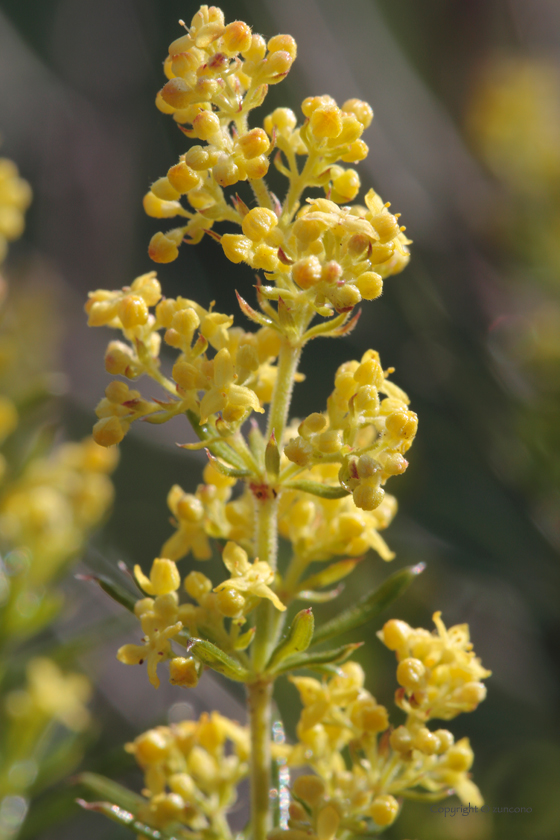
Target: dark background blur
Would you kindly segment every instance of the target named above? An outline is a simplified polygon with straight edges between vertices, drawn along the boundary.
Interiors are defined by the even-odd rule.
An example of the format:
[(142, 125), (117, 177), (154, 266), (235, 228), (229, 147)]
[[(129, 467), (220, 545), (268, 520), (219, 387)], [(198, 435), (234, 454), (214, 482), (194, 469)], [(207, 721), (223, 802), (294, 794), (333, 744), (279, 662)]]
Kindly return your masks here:
[[(295, 392), (294, 415), (323, 409), (337, 365), (374, 346), (410, 396), (421, 422), (408, 473), (390, 488), (399, 498), (400, 514), (385, 536), (397, 553), (392, 569), (424, 560), (428, 570), (392, 611), (415, 625), (428, 627), (433, 610), (442, 609), (447, 624), (469, 621), (477, 653), (493, 672), (488, 698), (475, 714), (459, 717), (451, 726), (456, 736), (469, 735), (475, 752), (474, 776), (490, 806), (532, 807), (532, 815), (474, 815), (444, 819), (424, 806), (409, 804), (387, 838), (549, 840), (560, 837), (559, 657), (560, 653), (559, 568), (560, 524), (558, 443), (560, 434), (560, 6), (556, 0), (346, 0), (240, 0), (221, 4), (228, 20), (243, 19), (266, 36), (288, 31), (299, 43), (298, 59), (286, 82), (271, 89), (264, 113), (282, 104), (297, 112), (304, 96), (329, 93), (340, 103), (354, 96), (370, 101), (376, 118), (365, 136), (372, 152), (359, 168), (365, 190), (373, 185), (401, 216), (413, 241), (411, 263), (404, 273), (388, 280), (382, 300), (366, 305), (358, 327), (347, 341), (312, 343), (302, 363), (309, 380)], [(140, 201), (150, 182), (164, 174), (186, 145), (174, 122), (154, 109), (154, 96), (163, 83), (161, 64), (182, 17), (189, 22), (199, 3), (160, 0), (0, 0), (0, 153), (14, 159), (35, 192), (24, 239), (12, 248), (10, 264), (14, 278), (30, 272), (37, 259), (56, 274), (60, 314), (66, 326), (61, 365), (70, 381), (65, 413), (72, 436), (88, 434), (94, 406), (108, 381), (102, 362), (108, 331), (87, 330), (81, 308), (90, 288), (119, 288), (151, 268), (146, 245), (159, 223), (144, 216)], [(173, 482), (193, 491), (203, 462), (176, 450), (175, 441), (186, 440), (187, 430), (177, 421), (166, 426), (135, 429), (123, 443), (115, 512), (88, 562), (107, 566), (119, 557), (148, 567), (169, 532), (165, 495)], [(131, 766), (119, 744), (153, 723), (175, 719), (210, 706), (229, 707), (222, 687), (206, 679), (192, 695), (162, 688), (156, 696), (142, 674), (114, 662), (114, 640), (85, 662), (99, 682), (98, 717), (103, 730), (88, 766), (123, 776)], [(178, 261), (158, 269), (164, 293), (217, 301), (217, 310), (236, 312), (235, 287), (250, 295), (251, 270), (232, 265), (208, 236), (197, 248), (183, 247)], [(125, 837), (97, 816), (75, 817), (71, 790), (50, 794), (31, 816), (26, 837)], [(358, 658), (368, 670), (368, 688), (389, 706), (395, 685), (394, 662), (373, 636)], [(67, 634), (107, 611), (105, 602), (72, 583)], [(374, 556), (345, 590), (348, 601), (389, 572)], [(75, 820), (61, 828), (41, 828), (61, 814)], [(279, 704), (291, 707), (296, 693), (286, 685)]]

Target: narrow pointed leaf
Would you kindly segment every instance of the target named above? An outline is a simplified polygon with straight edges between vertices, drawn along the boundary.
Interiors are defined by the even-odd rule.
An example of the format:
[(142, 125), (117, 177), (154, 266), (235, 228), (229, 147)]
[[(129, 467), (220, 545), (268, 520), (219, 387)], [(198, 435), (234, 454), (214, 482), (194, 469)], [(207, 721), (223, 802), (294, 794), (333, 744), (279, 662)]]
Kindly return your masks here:
[(134, 612), (134, 607), (138, 598), (128, 590), (103, 575), (94, 574), (96, 575), (77, 575), (78, 579), (85, 580), (95, 581), (111, 598), (131, 612)]
[(269, 326), (273, 325), (272, 320), (263, 314), (259, 313), (255, 310), (241, 297), (237, 291), (236, 292), (237, 299), (241, 310), (250, 320), (263, 326)]
[(357, 564), (361, 562), (362, 558), (356, 559), (345, 559), (332, 564), (320, 572), (306, 579), (301, 583), (301, 587), (307, 590), (325, 586), (335, 583), (342, 579), (352, 572)]
[(220, 673), (232, 680), (240, 682), (246, 682), (249, 676), (249, 672), (244, 668), (234, 659), (227, 654), (218, 647), (210, 642), (202, 639), (191, 639), (187, 647), (187, 651), (199, 661), (203, 664)]
[(334, 499), (342, 498), (350, 494), (345, 488), (338, 485), (333, 486), (307, 480), (297, 480), (295, 481), (287, 482), (285, 486), (291, 489), (297, 490), (321, 497), (321, 498)]
[(241, 470), (246, 469), (246, 466), (240, 456), (224, 441), (216, 442), (216, 438), (215, 431), (206, 424), (200, 424), (198, 416), (191, 410), (187, 410), (186, 414), (196, 435), (202, 441), (206, 441), (208, 447), (214, 455), (218, 456), (228, 463)]
[(274, 429), (266, 446), (265, 453), (265, 466), (268, 474), (275, 478), (278, 476), (280, 468), (280, 455), (279, 448), (274, 435)]
[(384, 610), (404, 592), (412, 582), (425, 568), (424, 564), (419, 564), (413, 567), (406, 568), (390, 576), (378, 589), (374, 590), (362, 598), (354, 605), (319, 627), (315, 633), (313, 641), (314, 645), (347, 632), (365, 624)]
[(308, 341), (316, 337), (323, 336), (332, 336), (338, 328), (344, 325), (348, 318), (348, 313), (343, 313), (327, 321), (320, 323), (306, 331), (303, 337), (303, 341)]
[(344, 589), (344, 585), (342, 583), (334, 589), (321, 592), (313, 590), (302, 590), (295, 595), (295, 599), (305, 601), (312, 603), (326, 603), (331, 601), (338, 597)]
[(138, 836), (146, 837), (152, 840), (177, 840), (174, 836), (160, 830), (154, 829), (142, 823), (130, 812), (116, 805), (109, 802), (87, 802), (81, 799), (77, 799), (76, 803), (86, 810), (97, 812), (102, 814), (113, 821), (129, 828)]
[(229, 477), (235, 477), (240, 478), (249, 476), (252, 474), (246, 469), (239, 469), (225, 463), (221, 460), (213, 455), (207, 447), (206, 451), (207, 457), (214, 468), (223, 475)]
[(291, 656), (283, 661), (274, 673), (279, 674), (294, 670), (305, 669), (312, 669), (316, 666), (320, 666), (340, 664), (347, 660), (355, 650), (362, 646), (364, 642), (359, 642), (345, 645), (335, 649), (310, 654), (306, 653)]
[(75, 777), (76, 782), (83, 785), (96, 794), (111, 802), (116, 804), (120, 807), (135, 813), (139, 807), (146, 804), (146, 800), (141, 796), (128, 789), (109, 778), (99, 774), (88, 772), (84, 772)]
[(314, 619), (311, 607), (297, 613), (292, 622), (286, 636), (274, 650), (267, 664), (267, 669), (275, 669), (283, 660), (293, 655), (303, 653), (309, 646), (313, 637), (314, 625)]
[(250, 629), (236, 639), (234, 646), (235, 650), (241, 651), (246, 650), (251, 643), (255, 635), (256, 629), (255, 627), (251, 627)]
[(294, 333), (296, 328), (291, 312), (282, 297), (278, 297), (278, 310), (279, 322), (284, 331), (288, 333)]

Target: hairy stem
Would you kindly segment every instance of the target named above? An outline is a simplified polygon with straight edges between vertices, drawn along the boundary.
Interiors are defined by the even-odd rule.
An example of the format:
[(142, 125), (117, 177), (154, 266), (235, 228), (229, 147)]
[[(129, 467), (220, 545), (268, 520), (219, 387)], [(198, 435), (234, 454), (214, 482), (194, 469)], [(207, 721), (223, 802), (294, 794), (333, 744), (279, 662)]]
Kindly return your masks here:
[(265, 840), (270, 824), (269, 796), (271, 777), (270, 737), (271, 723), (271, 711), (272, 683), (268, 681), (258, 681), (247, 686), (247, 696), (251, 735), (251, 810), (252, 840)]
[(273, 210), (273, 203), (268, 188), (263, 178), (257, 179), (249, 180), (250, 185), (257, 200), (259, 205), (270, 210)]

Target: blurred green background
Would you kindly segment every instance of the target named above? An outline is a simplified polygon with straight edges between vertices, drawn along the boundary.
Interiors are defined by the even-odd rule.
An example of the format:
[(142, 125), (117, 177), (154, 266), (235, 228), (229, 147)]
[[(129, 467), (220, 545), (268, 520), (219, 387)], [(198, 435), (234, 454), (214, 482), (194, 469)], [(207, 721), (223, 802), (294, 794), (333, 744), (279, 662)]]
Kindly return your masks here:
[[(487, 701), (473, 714), (458, 718), (451, 727), (457, 736), (469, 735), (475, 751), (474, 776), (490, 806), (532, 807), (532, 813), (444, 817), (412, 803), (385, 836), (423, 840), (553, 840), (560, 835), (559, 659), (560, 419), (560, 6), (556, 0), (347, 0), (229, 0), (221, 4), (228, 20), (243, 19), (266, 36), (288, 31), (299, 43), (298, 59), (286, 82), (271, 89), (265, 113), (282, 104), (297, 112), (304, 96), (329, 93), (340, 102), (355, 96), (371, 102), (376, 117), (365, 138), (372, 152), (360, 169), (363, 187), (374, 186), (401, 216), (413, 243), (410, 267), (387, 281), (382, 300), (366, 305), (357, 329), (345, 341), (312, 343), (303, 359), (306, 383), (295, 388), (294, 415), (323, 409), (337, 365), (373, 345), (409, 395), (421, 421), (408, 472), (395, 488), (401, 511), (385, 536), (397, 553), (392, 569), (425, 560), (428, 569), (393, 612), (416, 626), (430, 626), (431, 612), (441, 608), (446, 624), (469, 622), (477, 653), (493, 672)], [(163, 79), (161, 64), (182, 17), (189, 22), (199, 3), (154, 0), (0, 0), (0, 125), (3, 155), (13, 158), (35, 192), (24, 239), (11, 249), (12, 274), (29, 272), (37, 259), (56, 275), (60, 316), (66, 325), (60, 364), (70, 383), (64, 411), (71, 436), (89, 433), (93, 408), (108, 381), (102, 359), (108, 333), (87, 330), (81, 308), (90, 288), (119, 288), (150, 268), (146, 245), (159, 224), (144, 216), (140, 201), (149, 183), (164, 173), (186, 147), (176, 124), (152, 104)], [(123, 442), (114, 515), (88, 557), (89, 565), (106, 568), (120, 559), (148, 567), (169, 532), (165, 495), (173, 482), (194, 490), (203, 461), (175, 448), (188, 431), (176, 420), (168, 426), (135, 430)], [(83, 662), (100, 684), (95, 707), (100, 732), (87, 767), (140, 784), (120, 745), (142, 727), (172, 719), (215, 704), (223, 711), (231, 705), (221, 685), (207, 681), (193, 696), (161, 688), (157, 697), (145, 680), (112, 660), (116, 642), (110, 641)], [(183, 247), (178, 261), (158, 269), (164, 293), (217, 302), (218, 311), (236, 312), (235, 289), (250, 295), (251, 269), (230, 264), (208, 236), (197, 248)], [(127, 837), (99, 817), (76, 814), (73, 789), (61, 787), (47, 793), (31, 812), (23, 837)], [(358, 658), (368, 671), (368, 688), (389, 706), (395, 686), (393, 657), (375, 640), (375, 626)], [(72, 581), (65, 633), (83, 631), (109, 608), (91, 591)], [(389, 573), (380, 560), (371, 556), (341, 596), (348, 601)], [(289, 732), (294, 726), (295, 690), (284, 685), (280, 698)]]

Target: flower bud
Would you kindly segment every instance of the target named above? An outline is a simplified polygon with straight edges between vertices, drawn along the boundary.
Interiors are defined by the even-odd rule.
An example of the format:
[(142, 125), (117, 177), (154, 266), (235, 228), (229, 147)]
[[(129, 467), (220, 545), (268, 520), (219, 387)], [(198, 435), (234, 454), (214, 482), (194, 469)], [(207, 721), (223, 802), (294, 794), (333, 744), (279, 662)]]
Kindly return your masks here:
[(153, 764), (159, 763), (165, 760), (169, 747), (169, 742), (163, 732), (154, 729), (146, 732), (141, 735), (130, 745), (139, 764), (143, 767)]
[(123, 424), (116, 416), (112, 416), (101, 419), (95, 423), (92, 433), (94, 441), (102, 446), (107, 447), (115, 445), (121, 442), (125, 435), (128, 428), (128, 424)]
[(206, 594), (212, 590), (212, 581), (202, 573), (197, 571), (191, 571), (184, 580), (184, 589), (190, 597), (197, 601), (199, 601)]
[(151, 259), (155, 262), (165, 264), (173, 261), (178, 258), (179, 252), (177, 243), (162, 232), (157, 232), (150, 240), (148, 252)]
[(193, 91), (182, 78), (173, 78), (165, 84), (161, 91), (162, 98), (167, 104), (175, 109), (179, 109), (187, 107), (193, 100)]
[(233, 588), (228, 587), (219, 591), (216, 596), (216, 602), (218, 609), (225, 617), (236, 618), (242, 615), (245, 604), (245, 599), (242, 594)]
[(359, 139), (351, 143), (347, 152), (339, 159), (347, 163), (356, 163), (360, 162), (366, 158), (369, 152), (369, 148), (363, 140)]
[(138, 295), (128, 294), (120, 301), (118, 308), (118, 316), (124, 329), (128, 329), (145, 324), (148, 319), (149, 311), (143, 298)]
[(244, 59), (251, 62), (257, 62), (263, 59), (266, 53), (266, 43), (263, 37), (258, 34), (253, 34), (252, 36), (250, 45), (241, 51)]
[(342, 117), (340, 109), (335, 105), (320, 107), (313, 111), (310, 118), (310, 127), (313, 134), (317, 140), (329, 138), (336, 138), (341, 133), (342, 127)]
[(229, 154), (225, 153), (221, 153), (217, 162), (213, 167), (212, 172), (215, 181), (223, 188), (234, 185), (241, 180), (245, 180), (245, 173), (235, 162)]
[(474, 758), (473, 753), (467, 738), (463, 738), (454, 745), (450, 747), (446, 754), (445, 763), (450, 769), (456, 772), (465, 772), (469, 770), (472, 765)]
[(389, 740), (392, 749), (398, 752), (408, 752), (412, 747), (412, 737), (408, 729), (404, 726), (398, 726), (391, 734)]
[(167, 178), (172, 187), (180, 194), (184, 194), (197, 187), (200, 183), (200, 176), (195, 173), (183, 160), (169, 169)]
[(415, 733), (414, 743), (414, 747), (426, 755), (434, 755), (438, 750), (440, 745), (439, 738), (426, 727), (422, 727)]
[(356, 506), (361, 509), (366, 510), (374, 510), (380, 505), (383, 500), (385, 494), (383, 488), (369, 484), (364, 483), (357, 486), (353, 492), (353, 499)]
[(357, 195), (360, 189), (361, 183), (358, 173), (352, 169), (347, 169), (333, 179), (332, 183), (333, 189), (330, 197), (332, 201), (338, 204), (343, 204), (351, 202)]
[(373, 111), (370, 105), (366, 102), (354, 98), (345, 101), (342, 107), (343, 112), (354, 114), (364, 128), (368, 128), (371, 123), (373, 118)]
[(268, 158), (264, 154), (255, 157), (249, 160), (245, 160), (243, 164), (243, 168), (248, 178), (255, 180), (262, 178), (267, 174), (270, 163)]
[(311, 463), (313, 455), (313, 447), (306, 441), (303, 438), (300, 437), (289, 440), (284, 449), (284, 453), (288, 459), (299, 466), (303, 467), (308, 465)]
[(250, 27), (242, 21), (235, 21), (227, 25), (221, 37), (221, 48), (228, 56), (234, 56), (241, 52), (243, 53), (251, 48), (252, 40), (252, 35)]
[(186, 658), (182, 657), (174, 657), (170, 662), (170, 684), (189, 688), (196, 687), (199, 678), (197, 665), (194, 659), (191, 657)]
[(278, 224), (278, 218), (274, 212), (266, 208), (256, 207), (249, 211), (243, 219), (242, 226), (243, 233), (250, 239), (257, 242), (265, 238)]
[(270, 84), (275, 84), (281, 81), (284, 76), (289, 72), (294, 59), (288, 51), (280, 50), (270, 54), (263, 64), (263, 80)]
[(401, 648), (405, 645), (408, 638), (411, 632), (411, 628), (406, 622), (395, 619), (391, 619), (385, 623), (381, 632), (383, 642), (389, 650), (395, 651)]
[(224, 234), (221, 239), (221, 244), (226, 257), (232, 262), (236, 264), (249, 259), (252, 246), (251, 240), (244, 236), (233, 234)]
[(397, 680), (401, 686), (409, 690), (413, 690), (419, 686), (425, 674), (425, 667), (419, 659), (409, 657), (401, 661), (397, 668)]
[(150, 574), (150, 581), (156, 595), (164, 595), (168, 593), (173, 592), (179, 588), (181, 580), (177, 567), (174, 561), (164, 558), (156, 558), (153, 562)]
[(383, 282), (381, 276), (374, 272), (364, 272), (356, 279), (355, 284), (363, 299), (368, 300), (373, 300), (381, 295), (383, 288)]
[(150, 191), (143, 197), (143, 204), (144, 210), (148, 216), (155, 218), (172, 218), (182, 211), (181, 204), (177, 201), (171, 201), (163, 200)]
[(397, 237), (400, 232), (398, 221), (393, 215), (388, 212), (382, 212), (371, 219), (372, 226), (379, 236), (381, 243), (386, 243)]
[(238, 138), (237, 144), (245, 158), (249, 160), (267, 152), (270, 146), (270, 141), (264, 129), (256, 128)]
[(151, 185), (151, 192), (158, 198), (164, 201), (175, 201), (180, 197), (180, 193), (173, 188), (167, 177), (162, 177)]
[(373, 802), (369, 810), (369, 814), (377, 825), (382, 826), (387, 826), (392, 824), (396, 818), (399, 808), (398, 801), (390, 794), (376, 797)]
[(292, 276), (295, 282), (304, 290), (310, 288), (318, 283), (321, 279), (321, 264), (316, 256), (311, 256), (300, 260), (295, 263), (292, 268)]
[(287, 108), (277, 108), (269, 115), (264, 119), (264, 127), (268, 135), (272, 135), (274, 129), (283, 136), (287, 137), (291, 134), (297, 123), (297, 118), (293, 111)]
[(192, 124), (194, 133), (197, 138), (205, 141), (209, 140), (220, 131), (220, 121), (217, 115), (212, 112), (206, 111), (201, 111), (195, 118)]
[(454, 737), (452, 733), (447, 730), (439, 729), (434, 732), (434, 735), (438, 736), (439, 744), (438, 748), (436, 752), (439, 755), (446, 753), (453, 745), (454, 741)]

